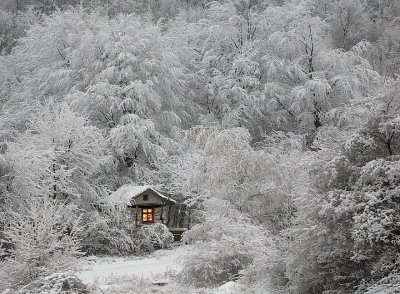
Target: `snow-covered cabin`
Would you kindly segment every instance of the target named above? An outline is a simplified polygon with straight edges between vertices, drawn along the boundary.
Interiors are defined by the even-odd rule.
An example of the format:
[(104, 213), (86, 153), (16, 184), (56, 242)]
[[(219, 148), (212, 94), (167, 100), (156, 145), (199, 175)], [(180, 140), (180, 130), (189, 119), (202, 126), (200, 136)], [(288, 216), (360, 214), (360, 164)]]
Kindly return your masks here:
[(176, 201), (161, 193), (151, 186), (146, 185), (142, 186), (137, 186), (129, 184), (122, 186), (110, 195), (110, 199), (113, 203), (126, 205), (130, 211), (132, 216), (135, 221), (136, 225), (156, 223), (162, 223), (168, 225), (170, 222), (169, 218), (170, 216), (170, 210), (172, 205), (176, 204)]

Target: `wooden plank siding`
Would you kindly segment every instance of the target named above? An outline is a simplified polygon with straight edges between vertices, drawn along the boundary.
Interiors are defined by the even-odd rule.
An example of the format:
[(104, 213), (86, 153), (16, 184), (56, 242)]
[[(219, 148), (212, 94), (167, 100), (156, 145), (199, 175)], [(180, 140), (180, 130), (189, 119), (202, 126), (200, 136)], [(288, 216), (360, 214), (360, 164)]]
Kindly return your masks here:
[[(148, 206), (148, 208), (153, 208), (154, 210), (154, 223), (158, 223), (167, 224), (168, 220), (169, 210), (169, 205), (165, 205), (167, 206)], [(136, 206), (134, 207), (130, 207), (131, 218), (133, 219), (138, 226), (142, 225), (142, 208), (144, 208), (144, 206)]]

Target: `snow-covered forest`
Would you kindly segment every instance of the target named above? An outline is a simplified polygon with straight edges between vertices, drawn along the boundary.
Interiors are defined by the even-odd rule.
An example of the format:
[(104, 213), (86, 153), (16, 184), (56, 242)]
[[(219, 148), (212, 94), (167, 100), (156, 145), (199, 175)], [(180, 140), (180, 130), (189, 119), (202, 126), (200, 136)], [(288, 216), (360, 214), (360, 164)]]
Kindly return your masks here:
[[(400, 293), (400, 0), (0, 0), (0, 293), (213, 293), (228, 283), (235, 284), (223, 293), (357, 294)], [(137, 226), (125, 206), (112, 203), (110, 195), (124, 184), (153, 186), (186, 207), (185, 213), (190, 222), (179, 247), (164, 224)], [(132, 261), (158, 249), (172, 248), (170, 253), (179, 257), (179, 270), (165, 274), (168, 281), (155, 286), (143, 276), (115, 282), (108, 290), (86, 282), (79, 273), (96, 258), (124, 258)], [(152, 254), (148, 261), (158, 264)]]

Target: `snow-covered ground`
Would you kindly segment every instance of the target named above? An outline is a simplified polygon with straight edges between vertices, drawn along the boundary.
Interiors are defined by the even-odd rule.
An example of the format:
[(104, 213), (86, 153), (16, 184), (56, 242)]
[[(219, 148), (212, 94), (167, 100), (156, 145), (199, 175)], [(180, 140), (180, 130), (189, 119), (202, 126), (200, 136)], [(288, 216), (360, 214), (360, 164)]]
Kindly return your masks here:
[(89, 257), (83, 260), (83, 270), (76, 275), (86, 284), (100, 291), (94, 293), (116, 294), (123, 293), (139, 293), (143, 294), (148, 293), (182, 294), (193, 293), (222, 294), (241, 293), (241, 291), (235, 291), (237, 285), (233, 282), (229, 282), (216, 289), (205, 289), (199, 292), (194, 289), (183, 288), (170, 280), (169, 276), (180, 271), (182, 258), (192, 249), (190, 245), (176, 247), (169, 250), (158, 250), (147, 256), (137, 257)]
[(77, 274), (85, 284), (101, 283), (105, 279), (112, 277), (135, 276), (141, 278), (153, 278), (164, 274), (168, 272), (176, 272), (181, 269), (180, 260), (190, 251), (190, 246), (180, 246), (169, 250), (158, 250), (147, 256), (141, 257), (119, 257), (115, 258), (105, 257), (106, 258), (92, 257), (88, 258), (84, 266), (84, 270)]

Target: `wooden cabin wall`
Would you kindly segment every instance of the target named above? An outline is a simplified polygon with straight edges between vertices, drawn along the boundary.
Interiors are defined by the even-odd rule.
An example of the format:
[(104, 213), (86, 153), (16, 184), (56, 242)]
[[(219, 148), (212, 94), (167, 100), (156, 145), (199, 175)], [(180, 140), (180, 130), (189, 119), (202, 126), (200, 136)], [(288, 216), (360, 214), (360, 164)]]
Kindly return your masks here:
[[(169, 210), (169, 206), (165, 206), (163, 207), (148, 207), (154, 209), (154, 223), (160, 223), (167, 224), (168, 220)], [(137, 215), (137, 225), (142, 225), (142, 209), (141, 207), (135, 208), (137, 207), (131, 207), (130, 209), (131, 217), (134, 222), (136, 222), (136, 213)]]

